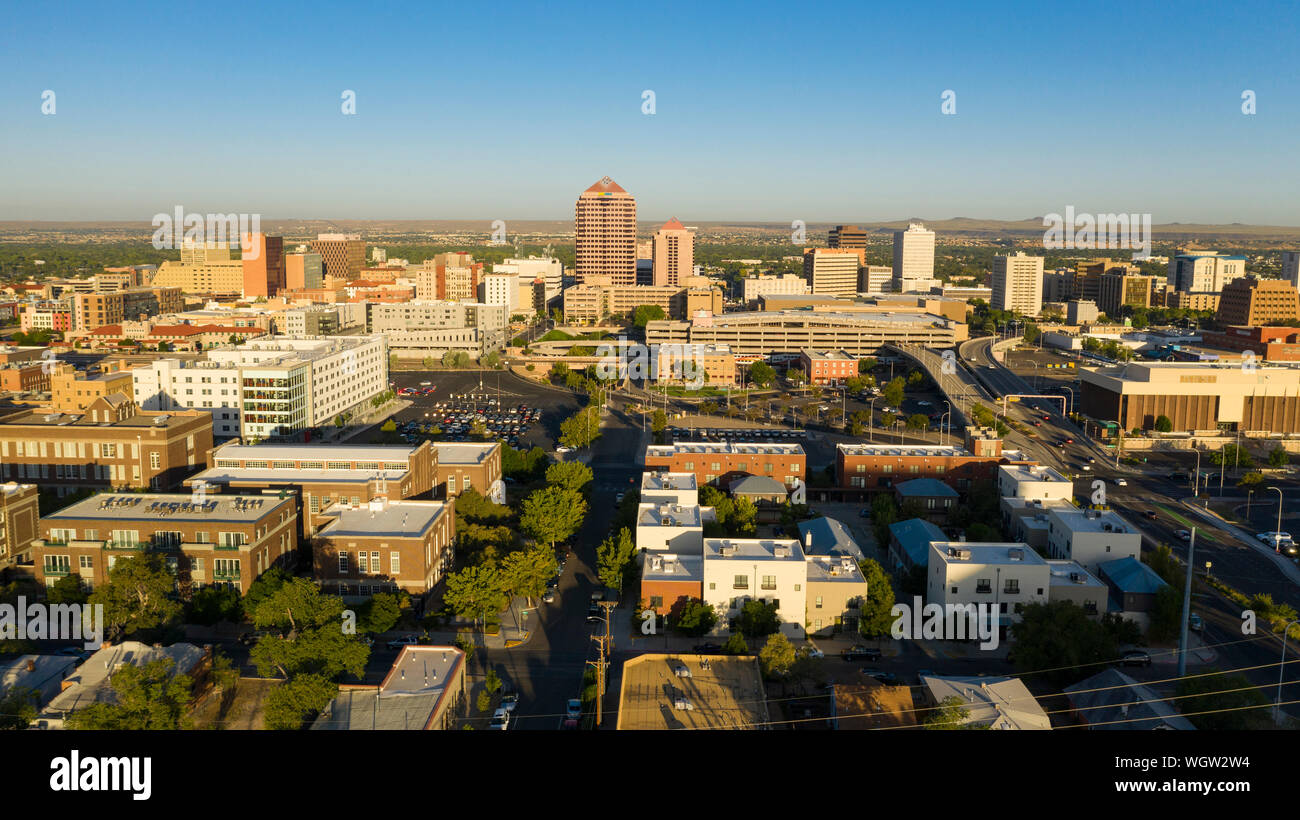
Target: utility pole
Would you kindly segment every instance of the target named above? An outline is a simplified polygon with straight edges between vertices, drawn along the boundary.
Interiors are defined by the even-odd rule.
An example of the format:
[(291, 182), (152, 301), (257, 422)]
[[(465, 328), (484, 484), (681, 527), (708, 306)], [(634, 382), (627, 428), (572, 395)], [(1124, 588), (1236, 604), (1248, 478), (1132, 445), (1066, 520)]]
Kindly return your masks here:
[(1194, 549), (1197, 529), (1194, 525), (1191, 529), (1186, 566), (1186, 574), (1184, 594), (1180, 624), (1180, 631), (1178, 669), (1178, 675), (1181, 679), (1186, 673), (1186, 657), (1188, 641), (1188, 625), (1192, 587), (1192, 578), (1194, 570)]
[(597, 673), (596, 718), (597, 727), (601, 726), (603, 698), (605, 690), (605, 676), (607, 663), (606, 654), (606, 646), (607, 636), (597, 635), (591, 637), (598, 643), (599, 653), (598, 661), (588, 661), (588, 664), (595, 666)]
[(614, 648), (614, 643), (611, 631), (611, 620), (612, 610), (618, 603), (614, 601), (602, 601), (598, 604), (604, 611), (605, 637), (606, 647), (608, 652), (612, 652)]

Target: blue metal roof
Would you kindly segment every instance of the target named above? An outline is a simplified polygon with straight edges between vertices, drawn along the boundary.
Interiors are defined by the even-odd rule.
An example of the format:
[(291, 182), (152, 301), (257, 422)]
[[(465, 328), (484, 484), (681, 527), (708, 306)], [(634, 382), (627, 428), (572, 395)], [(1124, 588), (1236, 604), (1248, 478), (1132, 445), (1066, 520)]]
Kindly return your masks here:
[(889, 528), (893, 539), (897, 541), (912, 563), (917, 566), (928, 566), (928, 558), (931, 541), (949, 541), (948, 536), (934, 524), (925, 519), (914, 518), (890, 524)]
[(936, 497), (948, 497), (957, 498), (958, 492), (943, 482), (933, 478), (919, 478), (897, 484), (896, 488), (899, 494), (905, 496)]
[(1167, 584), (1156, 572), (1136, 558), (1132, 556), (1105, 562), (1099, 565), (1099, 573), (1103, 575), (1120, 590), (1125, 593), (1153, 594)]
[(813, 519), (799, 522), (797, 526), (807, 555), (849, 556), (857, 560), (863, 559), (863, 552), (847, 527), (838, 520), (823, 516)]

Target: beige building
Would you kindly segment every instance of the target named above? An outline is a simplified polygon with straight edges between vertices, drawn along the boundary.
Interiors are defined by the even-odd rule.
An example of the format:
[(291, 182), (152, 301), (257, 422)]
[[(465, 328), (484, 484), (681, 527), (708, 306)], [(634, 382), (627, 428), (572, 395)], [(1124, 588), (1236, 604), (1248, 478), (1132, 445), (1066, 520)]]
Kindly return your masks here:
[(811, 248), (804, 251), (804, 277), (809, 283), (811, 293), (817, 295), (851, 297), (858, 292), (859, 269), (864, 263), (864, 250), (851, 248)]
[(1223, 287), (1216, 317), (1221, 324), (1232, 326), (1261, 327), (1300, 320), (1300, 291), (1288, 281), (1281, 279), (1261, 279), (1251, 275), (1232, 280)]
[(186, 244), (180, 248), (180, 261), (169, 260), (162, 263), (151, 283), (156, 287), (175, 287), (186, 293), (238, 296), (242, 295), (244, 283), (244, 270), (242, 258), (233, 258), (227, 245)]
[(909, 343), (935, 347), (950, 347), (967, 338), (967, 325), (924, 312), (826, 312), (811, 310), (732, 312), (695, 321), (662, 320), (649, 322), (645, 331), (648, 344), (658, 343), (727, 345), (737, 356), (779, 353), (796, 354), (804, 349), (841, 350), (852, 356), (875, 356), (886, 343)]
[(321, 256), (324, 276), (344, 280), (356, 278), (365, 264), (365, 243), (358, 234), (318, 234), (318, 238), (310, 242), (310, 249)]
[(736, 384), (736, 357), (726, 345), (653, 345), (651, 359), (653, 367), (652, 379), (657, 382), (670, 383), (694, 382), (702, 377), (705, 384), (712, 386), (727, 386)]
[(693, 274), (694, 262), (694, 234), (683, 226), (681, 222), (674, 218), (663, 225), (654, 235), (652, 240), (653, 284), (659, 286), (670, 285), (684, 285)]
[(1012, 311), (1034, 318), (1041, 312), (1044, 257), (1030, 256), (1018, 251), (1015, 255), (994, 256), (992, 278), (992, 307), (999, 310)]
[(51, 409), (58, 412), (76, 413), (83, 412), (95, 400), (116, 394), (129, 398), (133, 396), (133, 375), (131, 370), (86, 373), (75, 369), (67, 363), (59, 362), (50, 378), (51, 400)]
[(631, 286), (636, 284), (636, 203), (634, 198), (609, 177), (604, 177), (590, 187), (578, 198), (575, 208), (575, 271), (578, 283), (586, 283), (594, 277), (607, 277), (612, 284), (618, 286)]

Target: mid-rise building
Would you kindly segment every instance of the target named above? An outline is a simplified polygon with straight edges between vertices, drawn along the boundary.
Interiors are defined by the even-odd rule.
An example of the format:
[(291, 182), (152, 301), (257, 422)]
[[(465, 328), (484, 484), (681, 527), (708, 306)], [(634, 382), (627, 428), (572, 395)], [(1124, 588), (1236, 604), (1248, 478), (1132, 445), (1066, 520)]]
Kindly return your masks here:
[(808, 378), (809, 383), (821, 385), (841, 384), (846, 380), (857, 376), (859, 371), (858, 358), (842, 350), (834, 350), (823, 352), (812, 350), (802, 350), (799, 355), (800, 366)]
[(691, 473), (647, 472), (643, 472), (640, 488), (640, 499), (642, 503), (666, 503), (683, 506), (693, 506), (698, 504), (698, 489), (695, 475)]
[(30, 563), (30, 549), (39, 532), (39, 487), (34, 484), (22, 484), (11, 481), (0, 484), (0, 569), (15, 563)]
[(925, 228), (922, 223), (911, 223), (907, 229), (895, 232), (893, 240), (893, 279), (894, 289), (899, 293), (918, 292), (928, 292), (937, 282), (934, 277), (935, 233)]
[(609, 282), (616, 286), (632, 286), (636, 284), (636, 203), (634, 197), (608, 177), (604, 177), (581, 194), (575, 206), (575, 271), (578, 283), (586, 283), (594, 277), (608, 277)]
[(526, 286), (530, 288), (540, 280), (543, 286), (543, 304), (533, 306), (543, 310), (559, 297), (563, 289), (564, 279), (564, 266), (558, 259), (549, 257), (529, 257), (527, 258), (507, 258), (504, 262), (493, 265), (493, 272), (511, 274), (517, 277), (521, 290)]
[(323, 288), (324, 278), (323, 256), (314, 251), (308, 251), (304, 246), (293, 252), (286, 253), (284, 257), (285, 273), (285, 288), (289, 290), (313, 290)]
[(800, 295), (808, 293), (808, 280), (799, 275), (791, 274), (784, 274), (780, 276), (770, 274), (746, 277), (742, 281), (742, 299), (747, 305), (751, 305), (759, 300), (761, 296), (772, 294), (785, 294)]
[(858, 291), (862, 293), (875, 294), (888, 292), (892, 288), (893, 282), (893, 269), (888, 266), (864, 265), (859, 269), (859, 278)]
[(277, 295), (287, 287), (287, 280), (283, 242), (283, 237), (267, 235), (263, 233), (251, 233), (242, 240), (243, 299), (266, 299)]
[(739, 616), (746, 602), (757, 600), (775, 605), (781, 632), (790, 638), (802, 638), (805, 634), (804, 624), (807, 613), (808, 562), (799, 541), (793, 539), (725, 538), (705, 538), (703, 544), (703, 601), (712, 604), (722, 625)]
[(395, 500), (379, 497), (362, 504), (338, 503), (323, 511), (325, 521), (312, 540), (314, 578), (326, 592), (346, 597), (369, 597), (382, 592), (403, 591), (420, 598), (432, 591), (454, 562), (455, 508), (451, 502), (426, 500)]
[(310, 249), (321, 256), (324, 277), (349, 280), (357, 277), (365, 263), (365, 243), (359, 234), (323, 233), (318, 235), (317, 239), (310, 242)]
[(994, 256), (992, 278), (992, 307), (999, 310), (1016, 312), (1026, 316), (1035, 317), (1041, 312), (1044, 257), (1030, 256), (1021, 251), (1013, 255)]
[[(129, 398), (133, 397), (133, 370), (96, 369), (80, 372), (66, 362), (58, 362), (49, 378), (49, 388), (51, 392), (51, 410), (63, 413), (83, 413), (89, 405), (98, 399), (116, 394)], [(140, 403), (142, 409), (157, 409)]]
[(773, 478), (792, 488), (807, 479), (806, 453), (799, 444), (710, 442), (681, 442), (670, 445), (651, 445), (646, 448), (645, 469), (676, 473), (693, 473), (698, 483), (726, 487), (734, 480), (749, 475), (759, 475)]
[(850, 225), (836, 225), (828, 233), (828, 247), (835, 248), (853, 249), (866, 247), (866, 232), (858, 226)]
[(1073, 497), (1073, 482), (1050, 466), (1031, 464), (1009, 464), (999, 466), (997, 473), (999, 497), (1007, 498), (1049, 500), (1057, 499), (1068, 500)]
[(952, 606), (984, 605), (992, 607), (1004, 629), (1006, 624), (1019, 622), (1024, 605), (1033, 603), (1048, 604), (1051, 573), (1047, 561), (1026, 544), (1013, 542), (936, 542), (930, 544), (926, 603), (945, 607)]
[(1246, 260), (1244, 256), (1225, 255), (1217, 252), (1196, 252), (1176, 255), (1169, 265), (1168, 284), (1172, 290), (1194, 293), (1221, 293), (1226, 284), (1246, 274)]
[(660, 286), (685, 285), (689, 277), (694, 276), (694, 233), (687, 229), (674, 217), (663, 225), (654, 235), (652, 241), (652, 284)]
[(704, 522), (716, 519), (712, 507), (689, 506), (666, 502), (644, 502), (638, 505), (635, 534), (637, 549), (643, 552), (686, 554), (699, 554), (702, 545)]
[(501, 443), (435, 442), (437, 456), (434, 494), (450, 500), (467, 490), (472, 489), (497, 503), (504, 503), (506, 499), (501, 462)]
[(1222, 290), (1216, 318), (1222, 325), (1254, 327), (1267, 326), (1300, 320), (1300, 291), (1288, 281), (1280, 279), (1262, 279), (1252, 276), (1243, 276), (1227, 283)]
[(934, 478), (959, 491), (969, 490), (973, 481), (994, 479), (1000, 464), (1011, 461), (1011, 457), (1001, 451), (999, 438), (967, 439), (967, 447), (944, 445), (880, 444), (865, 443), (838, 444), (836, 467), (839, 486), (845, 489), (856, 489), (865, 492), (892, 491), (895, 484), (918, 478)]
[(212, 445), (212, 422), (208, 414), (197, 411), (161, 413), (140, 410), (131, 399), (118, 393), (93, 400), (83, 412), (65, 413), (25, 409), (0, 417), (0, 480), (33, 482), (62, 495), (83, 488), (166, 489), (177, 485), (202, 465), (205, 453)]
[(1048, 517), (1048, 554), (1053, 558), (1074, 561), (1092, 573), (1098, 572), (1101, 565), (1109, 561), (1129, 557), (1139, 558), (1141, 552), (1142, 534), (1112, 510), (1103, 510), (1067, 507), (1063, 505), (1055, 505), (1045, 510)]
[(804, 251), (804, 277), (809, 283), (810, 293), (818, 295), (852, 297), (858, 292), (858, 269), (864, 264), (864, 253), (863, 249), (841, 248), (836, 249), (820, 248), (809, 248)]
[(116, 561), (149, 552), (162, 552), (176, 573), (177, 587), (184, 594), (210, 585), (234, 589), (243, 594), (262, 573), (275, 566), (292, 567), (298, 543), (298, 523), (293, 500), (264, 496), (208, 496), (200, 500), (189, 494), (136, 493), (132, 494), (101, 493), (81, 500), (39, 519), (40, 538), (33, 543), (32, 552), (37, 581), (49, 586), (72, 573), (78, 575), (85, 586), (92, 587), (106, 582)]
[(1119, 317), (1125, 307), (1137, 309), (1146, 309), (1156, 304), (1155, 297), (1164, 281), (1159, 276), (1149, 276), (1114, 268), (1103, 273), (1099, 283), (1097, 305), (1101, 311), (1112, 317)]
[(1300, 251), (1283, 251), (1281, 261), (1281, 277), (1292, 284), (1293, 287), (1300, 288)]
[(1096, 303), (1090, 300), (1070, 300), (1066, 305), (1066, 320), (1068, 324), (1077, 325), (1091, 323), (1097, 321), (1101, 313)]
[(701, 383), (717, 386), (727, 386), (736, 384), (736, 357), (726, 345), (652, 345), (650, 349), (651, 381), (663, 383)]
[[(483, 304), (504, 306), (507, 319), (521, 311), (518, 303), (519, 289), (517, 276), (511, 274), (497, 273), (484, 274), (478, 286), (478, 301)], [(531, 298), (524, 313), (529, 315), (533, 314)]]
[(476, 358), (505, 346), (509, 317), (506, 304), (417, 300), (398, 302), (372, 302), (368, 304), (366, 321), (368, 332), (385, 335), (390, 350), (400, 356), (415, 358), (431, 357), (440, 358), (447, 351), (463, 351)]
[(242, 296), (244, 281), (243, 260), (232, 258), (230, 247), (226, 244), (185, 242), (179, 250), (181, 259), (164, 261), (154, 276), (152, 282), (153, 287), (175, 287), (186, 293), (232, 296)]

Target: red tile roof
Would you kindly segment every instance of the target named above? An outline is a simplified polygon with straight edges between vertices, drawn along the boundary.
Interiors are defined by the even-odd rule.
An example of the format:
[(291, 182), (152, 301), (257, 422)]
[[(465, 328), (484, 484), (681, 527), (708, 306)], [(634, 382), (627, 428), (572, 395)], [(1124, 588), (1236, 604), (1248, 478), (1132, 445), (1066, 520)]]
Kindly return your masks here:
[(675, 217), (673, 217), (662, 226), (660, 230), (667, 231), (671, 230), (680, 231), (686, 230), (685, 226)]
[(606, 176), (588, 188), (584, 193), (590, 193), (594, 192), (599, 193), (607, 192), (614, 193), (626, 193), (626, 191), (613, 181), (610, 177)]

